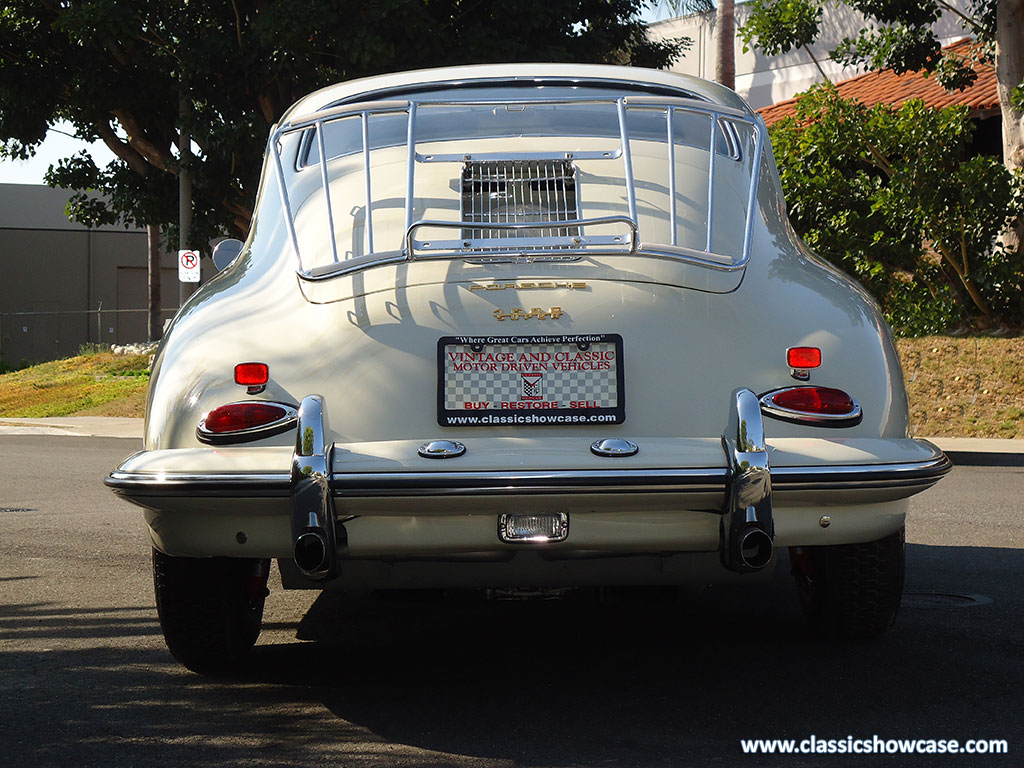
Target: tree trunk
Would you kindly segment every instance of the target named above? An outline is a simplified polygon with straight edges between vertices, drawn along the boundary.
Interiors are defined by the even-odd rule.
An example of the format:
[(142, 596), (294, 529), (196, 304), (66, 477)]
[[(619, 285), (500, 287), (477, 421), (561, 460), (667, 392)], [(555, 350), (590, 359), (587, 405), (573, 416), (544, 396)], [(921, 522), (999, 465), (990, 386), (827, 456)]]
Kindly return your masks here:
[(735, 11), (734, 0), (718, 0), (716, 15), (716, 80), (730, 89), (735, 89)]
[[(1011, 171), (1024, 168), (1024, 113), (1012, 105), (1012, 90), (1024, 81), (1024, 0), (997, 0), (996, 58), (997, 88), (1001, 109), (1004, 165)], [(1015, 229), (1003, 234), (1002, 243), (1018, 255), (1019, 259), (1024, 257), (1022, 246), (1024, 239), (1024, 221), (1020, 221)]]
[(148, 341), (156, 341), (160, 339), (162, 331), (160, 316), (161, 309), (160, 232), (159, 226), (155, 224), (148, 224), (147, 228), (148, 242), (148, 277), (149, 295), (148, 318)]

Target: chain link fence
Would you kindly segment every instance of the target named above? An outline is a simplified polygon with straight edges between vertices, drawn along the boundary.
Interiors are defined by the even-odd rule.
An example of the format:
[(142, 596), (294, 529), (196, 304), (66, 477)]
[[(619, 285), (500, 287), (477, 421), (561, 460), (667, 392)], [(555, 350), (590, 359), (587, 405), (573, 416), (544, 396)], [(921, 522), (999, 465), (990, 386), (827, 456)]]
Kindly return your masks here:
[[(85, 344), (126, 344), (146, 341), (148, 336), (148, 308), (103, 308), (101, 302), (95, 309), (75, 310), (0, 312), (0, 362), (12, 367), (73, 355)], [(165, 324), (177, 311), (177, 307), (166, 307), (160, 311), (161, 323)]]

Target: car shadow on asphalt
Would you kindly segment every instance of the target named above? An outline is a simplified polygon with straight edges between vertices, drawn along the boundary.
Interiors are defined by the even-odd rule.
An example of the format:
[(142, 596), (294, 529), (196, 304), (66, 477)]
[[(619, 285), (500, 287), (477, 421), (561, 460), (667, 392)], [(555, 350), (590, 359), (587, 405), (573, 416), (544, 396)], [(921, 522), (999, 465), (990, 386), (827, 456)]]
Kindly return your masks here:
[(1020, 602), (1013, 585), (1024, 564), (1024, 552), (1011, 549), (908, 546), (907, 602), (893, 630), (877, 644), (857, 645), (821, 641), (805, 630), (784, 558), (773, 581), (750, 587), (720, 587), (671, 599), (524, 601), (481, 601), (462, 598), (362, 601), (322, 593), (298, 626), (298, 638), (312, 642), (257, 649), (257, 681), (310, 686), (337, 718), (360, 725), (382, 739), (444, 753), (538, 764), (652, 764), (688, 755), (695, 763), (739, 756), (739, 738), (805, 737), (966, 738), (1022, 736), (1019, 685), (1024, 682), (1021, 645), (1006, 623), (1016, 623)]
[[(764, 765), (767, 758), (743, 758), (739, 739), (778, 738), (1004, 738), (1014, 747), (1024, 743), (1021, 691), (1024, 654), (1019, 638), (1024, 550), (910, 545), (907, 602), (890, 634), (874, 645), (821, 643), (804, 629), (783, 562), (774, 580), (747, 588), (719, 588), (670, 600), (663, 595), (632, 595), (613, 600), (485, 601), (459, 597), (357, 601), (332, 593), (321, 594), (294, 626), (295, 641), (258, 645), (248, 668), (235, 679), (202, 678), (179, 667), (161, 645), (155, 612), (150, 606), (73, 609), (39, 605), (0, 607), (0, 640), (29, 635), (46, 643), (40, 651), (14, 651), (0, 642), (4, 723), (0, 746), (21, 765), (86, 765), (237, 766), (258, 757), (267, 765)], [(821, 756), (777, 758), (785, 766), (822, 765)], [(828, 765), (863, 765), (864, 760), (829, 756)], [(929, 765), (925, 757), (904, 759), (896, 764)], [(942, 765), (966, 764), (947, 757)]]

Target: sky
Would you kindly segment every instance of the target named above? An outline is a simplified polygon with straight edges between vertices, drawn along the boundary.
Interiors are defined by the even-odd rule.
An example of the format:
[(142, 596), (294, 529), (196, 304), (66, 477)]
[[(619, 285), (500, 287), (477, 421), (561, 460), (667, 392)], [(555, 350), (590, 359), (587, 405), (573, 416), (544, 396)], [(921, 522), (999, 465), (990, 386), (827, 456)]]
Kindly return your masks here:
[[(42, 184), (44, 175), (51, 164), (55, 164), (60, 159), (78, 153), (83, 149), (87, 149), (99, 167), (103, 167), (115, 157), (103, 143), (89, 144), (50, 129), (47, 137), (37, 151), (36, 156), (25, 161), (2, 159), (0, 163), (0, 183)], [(70, 133), (73, 129), (68, 124), (58, 124), (56, 128)]]

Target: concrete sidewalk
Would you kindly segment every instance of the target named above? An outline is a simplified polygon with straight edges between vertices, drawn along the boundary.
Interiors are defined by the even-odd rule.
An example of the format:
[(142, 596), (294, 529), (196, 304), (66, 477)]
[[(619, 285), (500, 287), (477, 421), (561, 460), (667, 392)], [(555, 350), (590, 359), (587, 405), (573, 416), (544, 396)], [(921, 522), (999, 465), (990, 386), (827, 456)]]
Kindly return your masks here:
[[(26, 434), (37, 435), (62, 435), (126, 438), (142, 439), (144, 421), (140, 418), (106, 417), (71, 417), (44, 418), (0, 418), (0, 435)], [(926, 437), (949, 455), (956, 464), (997, 464), (1024, 465), (1024, 439), (1006, 439)]]
[(68, 417), (24, 418), (0, 417), (0, 435), (52, 435), (130, 438), (142, 439), (144, 422), (143, 418), (70, 416)]

